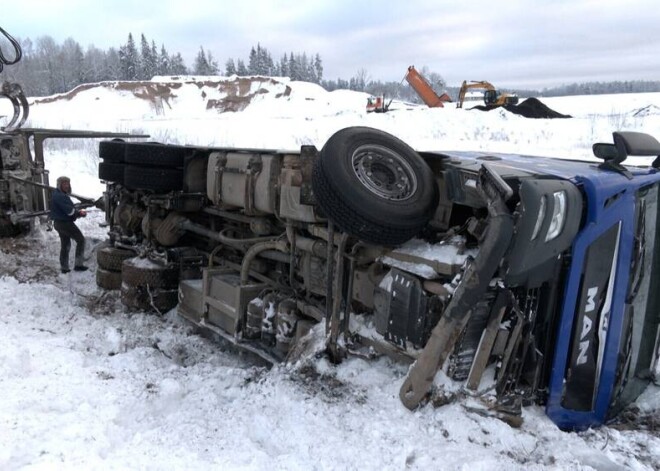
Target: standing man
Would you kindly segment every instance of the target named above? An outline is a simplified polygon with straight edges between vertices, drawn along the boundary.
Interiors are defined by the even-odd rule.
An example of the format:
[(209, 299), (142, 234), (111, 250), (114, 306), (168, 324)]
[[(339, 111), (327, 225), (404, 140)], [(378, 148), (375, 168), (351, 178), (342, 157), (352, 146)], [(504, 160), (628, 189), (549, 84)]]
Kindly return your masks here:
[(70, 179), (66, 176), (62, 176), (57, 179), (56, 188), (52, 195), (50, 214), (51, 219), (54, 221), (54, 228), (58, 232), (61, 242), (60, 260), (61, 272), (66, 273), (70, 272), (69, 265), (69, 255), (72, 238), (76, 243), (74, 271), (84, 271), (89, 269), (84, 264), (85, 238), (74, 222), (77, 218), (86, 216), (86, 211), (76, 209), (69, 195), (71, 191)]

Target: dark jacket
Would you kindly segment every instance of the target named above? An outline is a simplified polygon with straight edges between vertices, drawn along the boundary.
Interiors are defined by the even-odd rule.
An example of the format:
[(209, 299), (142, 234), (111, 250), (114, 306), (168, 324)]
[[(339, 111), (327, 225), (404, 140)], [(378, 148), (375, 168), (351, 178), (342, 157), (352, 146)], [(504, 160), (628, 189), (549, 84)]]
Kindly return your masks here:
[(75, 221), (78, 216), (78, 212), (74, 206), (74, 204), (68, 195), (59, 189), (53, 191), (52, 195), (50, 211), (50, 218), (54, 221)]

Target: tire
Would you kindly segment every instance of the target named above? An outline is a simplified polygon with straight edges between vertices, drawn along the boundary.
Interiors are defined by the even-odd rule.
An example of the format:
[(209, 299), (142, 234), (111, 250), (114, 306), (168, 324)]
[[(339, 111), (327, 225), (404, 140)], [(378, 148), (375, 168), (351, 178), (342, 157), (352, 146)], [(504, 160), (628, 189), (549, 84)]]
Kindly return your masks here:
[(134, 257), (135, 253), (130, 250), (120, 248), (116, 248), (111, 246), (107, 246), (97, 250), (97, 263), (100, 268), (111, 271), (121, 272), (122, 268), (122, 264), (124, 260)]
[(161, 313), (167, 312), (178, 304), (178, 289), (171, 289), (167, 290), (159, 289), (153, 289), (145, 287), (132, 287), (122, 283), (121, 288), (121, 302), (126, 306), (133, 309), (151, 312), (157, 311)]
[(395, 137), (379, 130), (365, 127), (352, 127), (337, 131), (326, 143), (314, 165), (312, 177), (313, 189), (319, 209), (343, 231), (360, 239), (375, 244), (390, 246), (398, 245), (412, 238), (422, 230), (433, 215), (438, 202), (438, 189), (431, 170), (424, 160), (409, 146)]
[(131, 287), (148, 287), (151, 289), (174, 289), (178, 287), (179, 277), (179, 272), (177, 268), (169, 267), (160, 265), (143, 258), (136, 257), (124, 260), (122, 267), (122, 283)]
[(127, 146), (125, 158), (128, 163), (144, 166), (151, 166), (169, 168), (178, 168), (183, 167), (185, 155), (190, 152), (188, 148), (182, 146), (159, 144), (161, 143), (133, 143)]
[(98, 287), (108, 290), (117, 290), (121, 288), (122, 282), (122, 274), (118, 271), (114, 271), (106, 270), (102, 268), (98, 267), (96, 271), (96, 282)]
[(150, 190), (162, 192), (179, 191), (183, 190), (183, 171), (179, 169), (148, 167), (142, 167), (127, 165), (124, 170), (124, 185), (130, 189), (137, 189)]
[(99, 179), (101, 180), (119, 183), (124, 184), (124, 171), (125, 165), (121, 163), (113, 163), (99, 162)]
[(107, 141), (101, 141), (99, 144), (99, 157), (107, 163), (121, 163), (125, 161), (125, 151), (127, 144), (123, 140), (119, 139), (114, 139)]

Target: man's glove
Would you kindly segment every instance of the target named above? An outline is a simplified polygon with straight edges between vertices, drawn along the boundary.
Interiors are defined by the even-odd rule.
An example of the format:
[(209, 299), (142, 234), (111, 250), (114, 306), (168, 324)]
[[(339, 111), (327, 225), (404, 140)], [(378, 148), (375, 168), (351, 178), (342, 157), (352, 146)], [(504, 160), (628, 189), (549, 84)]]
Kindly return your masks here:
[(82, 209), (78, 211), (78, 217), (86, 217), (87, 213), (84, 209)]

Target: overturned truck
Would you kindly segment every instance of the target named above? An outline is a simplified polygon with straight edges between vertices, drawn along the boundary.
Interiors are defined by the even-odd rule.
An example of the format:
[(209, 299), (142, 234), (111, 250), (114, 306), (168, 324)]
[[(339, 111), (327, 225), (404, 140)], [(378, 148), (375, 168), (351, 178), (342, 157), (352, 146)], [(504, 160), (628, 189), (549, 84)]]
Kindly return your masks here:
[(97, 283), (104, 288), (121, 290), (122, 301), (131, 308), (162, 311), (176, 307), (178, 314), (199, 327), (273, 362), (299, 357), (314, 337), (323, 339), (327, 354), (337, 361), (349, 354), (372, 356), (385, 354), (412, 365), (399, 393), (403, 404), (412, 409), (424, 402), (437, 387), (433, 384), (440, 370), (468, 392), (491, 391), (499, 408), (513, 415), (520, 404), (545, 403), (548, 416), (562, 428), (575, 429), (601, 424), (635, 399), (651, 380), (658, 360), (659, 293), (658, 206), (660, 179), (657, 159), (650, 167), (623, 167), (626, 155), (660, 155), (660, 143), (640, 133), (614, 133), (614, 143), (593, 146), (602, 164), (513, 155), (459, 152), (417, 152), (395, 137), (371, 128), (355, 127), (337, 131), (320, 150), (308, 145), (294, 151), (192, 147), (116, 140), (100, 142), (99, 177), (108, 183), (104, 200), (110, 240), (98, 253)]

